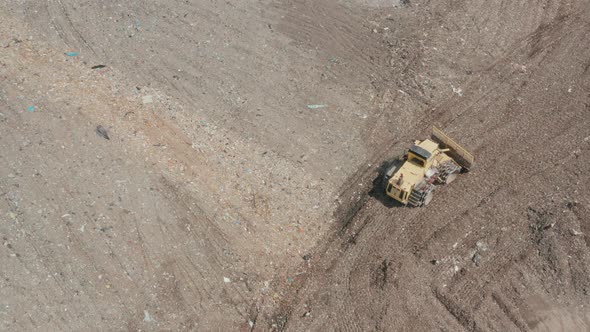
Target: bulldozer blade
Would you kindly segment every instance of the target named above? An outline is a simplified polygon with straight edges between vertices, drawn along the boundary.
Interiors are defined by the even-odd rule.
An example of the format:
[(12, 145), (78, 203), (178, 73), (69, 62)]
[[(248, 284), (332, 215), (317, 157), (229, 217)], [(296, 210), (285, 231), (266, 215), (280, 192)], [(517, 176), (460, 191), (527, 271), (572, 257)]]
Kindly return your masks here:
[(467, 170), (471, 169), (474, 165), (474, 156), (461, 146), (449, 137), (441, 130), (433, 126), (432, 136), (433, 140), (437, 142), (441, 148), (446, 148), (451, 150), (447, 154), (452, 158), (462, 167)]

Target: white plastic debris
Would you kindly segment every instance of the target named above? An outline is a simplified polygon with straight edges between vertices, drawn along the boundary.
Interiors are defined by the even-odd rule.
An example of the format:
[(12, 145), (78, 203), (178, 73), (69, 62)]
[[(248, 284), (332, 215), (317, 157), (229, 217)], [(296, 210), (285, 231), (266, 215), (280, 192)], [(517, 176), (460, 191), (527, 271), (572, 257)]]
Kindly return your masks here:
[(142, 103), (145, 104), (153, 103), (153, 96), (151, 95), (147, 95), (142, 97)]
[(151, 316), (147, 310), (144, 310), (144, 321), (147, 322), (153, 322), (154, 320)]

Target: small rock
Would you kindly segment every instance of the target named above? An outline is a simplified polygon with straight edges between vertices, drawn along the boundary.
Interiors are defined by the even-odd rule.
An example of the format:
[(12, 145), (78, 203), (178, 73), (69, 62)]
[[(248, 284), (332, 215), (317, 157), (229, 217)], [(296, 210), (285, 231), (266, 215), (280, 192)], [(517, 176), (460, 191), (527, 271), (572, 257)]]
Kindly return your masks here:
[(312, 255), (308, 253), (309, 254), (307, 254), (302, 257), (303, 259), (303, 260), (307, 261), (311, 260), (312, 256)]
[(223, 278), (224, 283), (230, 283), (231, 281), (231, 279), (226, 277)]
[(108, 140), (110, 140), (110, 138), (107, 131), (102, 125), (98, 125), (96, 128), (96, 133), (100, 136)]

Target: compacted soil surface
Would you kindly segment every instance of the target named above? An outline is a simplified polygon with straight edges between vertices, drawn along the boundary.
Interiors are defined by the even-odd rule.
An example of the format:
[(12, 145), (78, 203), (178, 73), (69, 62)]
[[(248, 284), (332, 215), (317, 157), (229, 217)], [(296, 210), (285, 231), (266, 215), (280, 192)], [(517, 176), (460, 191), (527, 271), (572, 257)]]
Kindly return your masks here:
[[(251, 331), (585, 331), (590, 329), (590, 6), (587, 1), (272, 0), (237, 1), (171, 0), (116, 1), (64, 0), (0, 0), (0, 330)], [(476, 156), (476, 166), (449, 185), (438, 188), (430, 205), (422, 208), (403, 207), (384, 195), (380, 177), (386, 165), (417, 139), (427, 138), (433, 125), (441, 128)]]

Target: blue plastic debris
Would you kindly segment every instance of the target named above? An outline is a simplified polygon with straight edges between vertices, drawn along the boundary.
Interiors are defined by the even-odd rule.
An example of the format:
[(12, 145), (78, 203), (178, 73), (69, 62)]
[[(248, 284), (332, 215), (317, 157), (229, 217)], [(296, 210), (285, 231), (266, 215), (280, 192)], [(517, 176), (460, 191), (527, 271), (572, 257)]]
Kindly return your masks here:
[(64, 53), (67, 55), (65, 56), (74, 57), (79, 55), (79, 52), (75, 52), (76, 51), (72, 52), (68, 52)]
[(26, 109), (30, 112), (34, 112), (35, 110), (35, 106), (30, 106)]
[(309, 104), (311, 105), (307, 105), (307, 108), (311, 109), (315, 109), (324, 108), (328, 106), (329, 105), (319, 104)]

